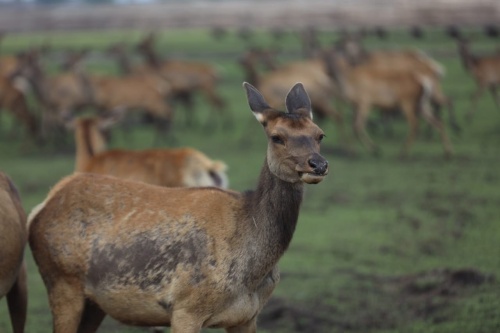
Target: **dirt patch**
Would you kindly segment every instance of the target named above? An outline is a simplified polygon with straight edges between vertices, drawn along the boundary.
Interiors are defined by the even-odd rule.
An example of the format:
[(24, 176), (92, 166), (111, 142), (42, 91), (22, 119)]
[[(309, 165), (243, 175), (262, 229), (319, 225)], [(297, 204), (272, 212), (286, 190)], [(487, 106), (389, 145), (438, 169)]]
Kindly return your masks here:
[(447, 311), (456, 301), (474, 291), (477, 287), (487, 283), (495, 283), (495, 278), (491, 275), (482, 273), (474, 269), (465, 268), (456, 270), (448, 269), (438, 269), (417, 274), (392, 277), (385, 277), (367, 274), (363, 274), (350, 270), (340, 271), (335, 273), (349, 277), (347, 285), (331, 294), (324, 295), (319, 298), (300, 303), (295, 303), (282, 298), (274, 297), (268, 303), (259, 317), (259, 327), (272, 331), (295, 332), (365, 332), (375, 329), (393, 329), (406, 324), (414, 320), (428, 320), (436, 322), (449, 320)]

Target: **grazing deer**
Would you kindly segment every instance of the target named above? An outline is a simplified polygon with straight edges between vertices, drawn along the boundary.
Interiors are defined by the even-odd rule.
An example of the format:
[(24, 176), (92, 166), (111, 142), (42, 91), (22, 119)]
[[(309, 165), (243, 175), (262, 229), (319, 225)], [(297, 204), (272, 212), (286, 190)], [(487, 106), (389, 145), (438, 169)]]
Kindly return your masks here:
[(24, 249), (28, 238), (26, 224), (26, 216), (17, 190), (11, 180), (4, 174), (0, 171), (0, 298), (6, 296), (12, 327), (14, 333), (23, 333), (26, 321), (27, 307), (27, 278), (26, 267), (24, 261)]
[(310, 100), (302, 85), (297, 83), (286, 97), (287, 113), (272, 109), (258, 91), (248, 83), (244, 83), (250, 108), (263, 127), (268, 140), (266, 158), (255, 190), (242, 193), (214, 188), (165, 188), (101, 175), (80, 173), (65, 178), (55, 185), (43, 203), (34, 208), (29, 217), (29, 241), (31, 249), (48, 292), (55, 333), (95, 332), (106, 314), (125, 324), (147, 326), (171, 326), (171, 333), (195, 333), (206, 327), (224, 328), (229, 333), (256, 332), (257, 317), (279, 280), (277, 263), (290, 244), (297, 222), (305, 183), (314, 184), (321, 182), (328, 172), (328, 163), (319, 153), (323, 132), (312, 120)]
[(418, 129), (418, 116), (420, 115), (434, 128), (440, 133), (446, 156), (450, 156), (453, 150), (442, 122), (434, 116), (431, 106), (433, 86), (433, 81), (426, 76), (413, 71), (405, 70), (398, 70), (389, 71), (372, 66), (352, 65), (343, 53), (334, 51), (324, 53), (330, 74), (336, 81), (346, 99), (353, 105), (355, 112), (354, 131), (365, 147), (376, 154), (379, 150), (366, 131), (366, 121), (373, 107), (377, 107), (383, 111), (394, 110), (401, 110), (407, 120), (409, 127), (409, 132), (401, 154), (403, 156), (407, 155), (414, 140)]
[(105, 174), (120, 178), (168, 187), (213, 186), (227, 188), (228, 184), (226, 172), (227, 167), (222, 161), (213, 161), (200, 151), (190, 148), (164, 149), (151, 149), (138, 151), (114, 149), (106, 150), (106, 140), (103, 131), (115, 123), (119, 118), (104, 118), (93, 116), (95, 117), (79, 118), (67, 123), (69, 127), (75, 129), (76, 156), (75, 171)]
[(467, 114), (469, 118), (477, 111), (477, 104), (478, 100), (483, 94), (486, 89), (489, 89), (496, 106), (500, 111), (500, 101), (498, 93), (498, 89), (500, 85), (500, 54), (498, 53), (489, 55), (479, 56), (472, 53), (468, 41), (462, 38), (458, 40), (458, 51), (464, 67), (472, 76), (476, 82), (477, 87), (476, 90), (471, 97), (471, 108)]

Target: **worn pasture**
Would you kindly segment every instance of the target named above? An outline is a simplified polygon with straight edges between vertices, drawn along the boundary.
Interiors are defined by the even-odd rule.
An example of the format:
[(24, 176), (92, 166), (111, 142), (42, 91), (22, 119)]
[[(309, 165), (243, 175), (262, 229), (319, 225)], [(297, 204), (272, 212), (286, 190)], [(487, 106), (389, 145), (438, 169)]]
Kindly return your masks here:
[[(371, 156), (353, 139), (353, 152), (347, 152), (339, 144), (335, 126), (327, 121), (320, 123), (327, 136), (321, 150), (330, 163), (330, 174), (321, 184), (307, 188), (297, 230), (290, 247), (280, 262), (282, 277), (280, 284), (260, 317), (259, 326), (262, 332), (357, 332), (395, 333), (438, 332), (487, 333), (500, 331), (500, 169), (500, 114), (488, 94), (479, 101), (479, 110), (471, 121), (465, 118), (474, 84), (459, 62), (454, 41), (440, 31), (427, 32), (425, 39), (414, 40), (404, 31), (393, 30), (385, 41), (369, 35), (365, 41), (369, 48), (410, 46), (423, 48), (445, 65), (447, 72), (444, 82), (445, 91), (454, 101), (462, 133), (451, 137), (456, 151), (455, 157), (449, 160), (443, 158), (439, 136), (428, 133), (423, 125), (410, 157), (402, 160), (397, 155), (407, 129), (405, 122), (398, 118), (390, 120), (392, 131), (388, 132), (377, 121), (377, 112), (372, 115), (373, 125), (368, 129), (383, 151), (379, 157)], [(159, 46), (163, 55), (201, 60), (216, 64), (222, 75), (221, 93), (227, 101), (233, 120), (231, 126), (223, 126), (224, 120), (205, 103), (202, 97), (196, 98), (197, 126), (185, 127), (185, 111), (181, 106), (176, 110), (173, 132), (174, 142), (164, 142), (165, 146), (191, 146), (227, 163), (231, 189), (242, 190), (253, 187), (263, 161), (266, 147), (260, 127), (249, 111), (241, 85), (243, 73), (237, 62), (239, 55), (250, 45), (279, 46), (282, 62), (300, 57), (300, 46), (296, 33), (288, 32), (278, 41), (266, 31), (256, 31), (248, 41), (242, 41), (233, 30), (217, 41), (205, 30), (179, 30), (162, 32)], [(57, 149), (51, 146), (39, 147), (23, 140), (24, 134), (7, 113), (2, 112), (0, 126), (0, 168), (16, 183), (27, 211), (42, 200), (53, 184), (73, 170), (74, 157), (70, 132), (66, 146)], [(2, 43), (1, 54), (12, 53), (38, 43), (49, 42), (52, 47), (51, 56), (44, 62), (53, 67), (63, 49), (88, 47), (93, 50), (85, 64), (89, 71), (112, 74), (117, 71), (115, 64), (99, 52), (115, 41), (136, 42), (143, 33), (136, 31), (105, 31), (107, 32), (39, 33), (8, 35)], [(51, 320), (45, 291), (30, 252), (27, 251), (29, 302), (27, 333), (51, 332)], [(148, 148), (153, 141), (154, 132), (147, 126), (136, 125), (127, 129), (117, 126), (112, 135), (112, 147)], [(476, 50), (483, 52), (494, 50), (500, 42), (471, 30)], [(108, 318), (99, 332), (147, 332), (140, 328), (128, 328)], [(4, 299), (0, 303), (0, 332), (10, 332), (6, 305)], [(325, 46), (337, 36), (332, 31), (321, 31), (320, 39)], [(350, 110), (339, 103), (347, 119), (351, 118)], [(206, 124), (213, 122), (216, 126), (207, 128)]]

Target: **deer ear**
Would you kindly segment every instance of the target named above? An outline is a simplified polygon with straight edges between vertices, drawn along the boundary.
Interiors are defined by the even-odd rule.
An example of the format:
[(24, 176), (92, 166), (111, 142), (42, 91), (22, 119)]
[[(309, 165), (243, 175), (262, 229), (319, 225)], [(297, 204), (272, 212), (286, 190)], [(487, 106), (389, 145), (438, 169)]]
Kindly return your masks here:
[(313, 118), (312, 111), (311, 102), (309, 97), (302, 83), (296, 83), (289, 92), (286, 97), (286, 107), (288, 113), (294, 113), (300, 109), (308, 111), (308, 115), (311, 119)]
[(265, 121), (264, 118), (263, 111), (271, 108), (265, 100), (263, 96), (255, 87), (248, 83), (244, 81), (243, 86), (246, 91), (248, 101), (250, 108), (259, 122), (263, 123)]

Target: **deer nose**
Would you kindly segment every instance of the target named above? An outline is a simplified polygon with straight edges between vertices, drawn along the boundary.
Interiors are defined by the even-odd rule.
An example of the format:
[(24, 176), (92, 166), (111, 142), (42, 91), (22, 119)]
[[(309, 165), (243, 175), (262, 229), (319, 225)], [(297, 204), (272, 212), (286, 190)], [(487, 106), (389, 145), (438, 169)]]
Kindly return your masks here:
[(322, 175), (326, 173), (328, 169), (328, 161), (321, 156), (319, 155), (315, 155), (317, 156), (314, 156), (308, 160), (308, 164), (313, 170), (315, 174)]

